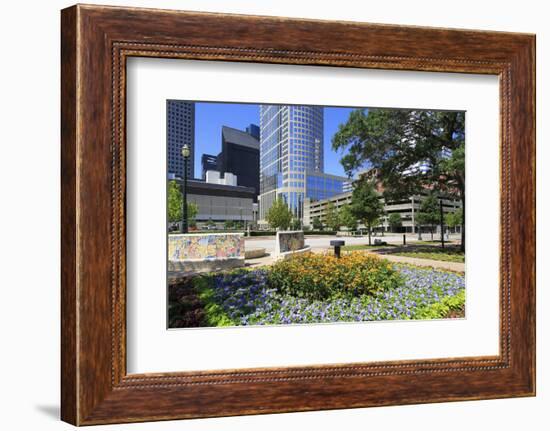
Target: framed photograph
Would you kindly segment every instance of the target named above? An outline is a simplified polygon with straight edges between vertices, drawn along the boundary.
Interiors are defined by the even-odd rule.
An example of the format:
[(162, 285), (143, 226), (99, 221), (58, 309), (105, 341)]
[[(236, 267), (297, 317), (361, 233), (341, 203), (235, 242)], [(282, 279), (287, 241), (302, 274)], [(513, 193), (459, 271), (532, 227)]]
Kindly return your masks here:
[(521, 34), (81, 5), (62, 10), (62, 385), (61, 416), (68, 423), (83, 425), (526, 396), (535, 395), (535, 36)]

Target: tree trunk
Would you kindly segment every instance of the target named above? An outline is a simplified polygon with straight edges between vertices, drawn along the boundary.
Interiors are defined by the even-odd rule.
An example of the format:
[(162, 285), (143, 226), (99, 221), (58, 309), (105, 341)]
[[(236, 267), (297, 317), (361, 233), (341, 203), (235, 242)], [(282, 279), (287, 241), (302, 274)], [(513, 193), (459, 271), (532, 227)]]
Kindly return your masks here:
[(367, 226), (368, 230), (368, 234), (369, 246), (371, 246), (371, 229), (370, 225)]
[(434, 229), (434, 227), (432, 224), (431, 229), (431, 233), (430, 231), (431, 235), (431, 240), (433, 243), (434, 237), (433, 238), (434, 231), (433, 233)]

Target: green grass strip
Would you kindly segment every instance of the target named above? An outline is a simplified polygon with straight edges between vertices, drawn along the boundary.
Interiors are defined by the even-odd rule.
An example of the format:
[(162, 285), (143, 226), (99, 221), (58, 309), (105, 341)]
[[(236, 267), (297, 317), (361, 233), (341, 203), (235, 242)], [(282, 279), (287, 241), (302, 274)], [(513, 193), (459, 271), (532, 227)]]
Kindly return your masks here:
[(224, 326), (235, 326), (237, 323), (230, 319), (221, 306), (214, 301), (214, 291), (212, 287), (213, 279), (211, 276), (200, 276), (193, 279), (194, 286), (198, 293), (199, 298), (206, 304), (204, 308), (206, 315), (206, 320), (209, 326), (221, 327)]
[(464, 255), (457, 253), (430, 252), (402, 252), (398, 253), (392, 253), (393, 255), (409, 257), (422, 259), (426, 259), (442, 261), (462, 263), (464, 262)]
[(385, 245), (350, 245), (344, 246), (343, 245), (342, 250), (347, 251), (370, 250), (382, 249), (385, 248), (394, 247), (396, 246), (391, 244), (387, 244)]

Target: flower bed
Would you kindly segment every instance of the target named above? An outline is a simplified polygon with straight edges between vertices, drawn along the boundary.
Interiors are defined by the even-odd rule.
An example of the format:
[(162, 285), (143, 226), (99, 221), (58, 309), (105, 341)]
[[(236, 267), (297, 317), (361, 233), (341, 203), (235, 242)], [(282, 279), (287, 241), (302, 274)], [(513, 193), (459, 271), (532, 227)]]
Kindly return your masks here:
[(390, 269), (398, 274), (402, 281), (399, 285), (384, 289), (379, 289), (356, 296), (347, 296), (335, 295), (321, 300), (308, 297), (299, 297), (273, 287), (270, 283), (269, 270), (263, 269), (252, 271), (239, 270), (228, 274), (200, 277), (195, 284), (200, 293), (200, 297), (209, 304), (206, 309), (207, 319), (212, 326), (241, 325), (259, 325), (364, 321), (407, 319), (424, 319), (443, 318), (450, 315), (459, 316), (464, 307), (464, 277), (459, 274), (431, 269), (395, 264)]
[(268, 284), (279, 293), (297, 298), (302, 298), (312, 300), (321, 300), (343, 298), (352, 298), (396, 288), (403, 283), (398, 272), (394, 270), (389, 262), (376, 256), (362, 253), (349, 253), (339, 258), (329, 254), (309, 254), (297, 256), (285, 261), (276, 262), (268, 271)]

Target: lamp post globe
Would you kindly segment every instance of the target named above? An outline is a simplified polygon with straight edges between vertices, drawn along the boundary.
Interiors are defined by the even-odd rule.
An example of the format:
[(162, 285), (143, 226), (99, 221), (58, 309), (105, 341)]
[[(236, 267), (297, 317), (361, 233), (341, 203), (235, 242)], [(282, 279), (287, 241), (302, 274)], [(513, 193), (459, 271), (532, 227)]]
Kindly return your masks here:
[(188, 233), (188, 228), (187, 193), (187, 189), (188, 167), (188, 160), (190, 156), (190, 147), (186, 144), (181, 148), (181, 153), (183, 157), (184, 165), (184, 174), (182, 196), (183, 194), (182, 211), (182, 222), (181, 233)]
[(184, 144), (181, 151), (183, 158), (185, 159), (189, 158), (190, 154), (190, 149), (188, 145), (186, 144)]

